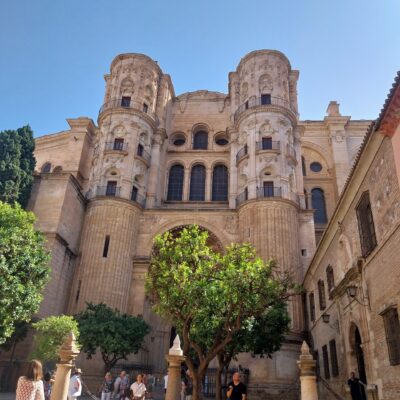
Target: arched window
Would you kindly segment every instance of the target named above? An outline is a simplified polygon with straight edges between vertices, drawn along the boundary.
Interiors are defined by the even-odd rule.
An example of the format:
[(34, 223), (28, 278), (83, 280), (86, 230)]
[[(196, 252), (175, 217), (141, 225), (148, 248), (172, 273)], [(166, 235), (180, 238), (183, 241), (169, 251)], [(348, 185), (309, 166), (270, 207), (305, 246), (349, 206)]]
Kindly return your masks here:
[(144, 152), (144, 148), (142, 144), (138, 144), (137, 151), (137, 155), (142, 157)]
[(49, 173), (51, 170), (51, 163), (49, 162), (47, 162), (42, 166), (41, 171), (43, 173)]
[(183, 193), (184, 171), (184, 167), (178, 164), (171, 167), (169, 174), (168, 185), (167, 200), (172, 201), (181, 201)]
[(206, 150), (208, 147), (208, 133), (204, 131), (199, 131), (194, 134), (193, 143), (193, 149), (199, 149)]
[(212, 201), (228, 201), (228, 171), (226, 166), (222, 165), (215, 166), (213, 171), (212, 190)]
[(325, 201), (324, 192), (321, 188), (315, 188), (311, 190), (312, 206), (315, 210), (314, 215), (314, 222), (319, 224), (323, 224), (327, 222), (326, 207)]
[(326, 267), (327, 284), (328, 288), (328, 292), (330, 292), (334, 287), (334, 276), (333, 269), (331, 265), (328, 265), (327, 269)]
[(62, 166), (57, 166), (53, 169), (53, 173), (61, 173), (62, 171)]
[(204, 165), (194, 165), (191, 171), (190, 186), (190, 193), (189, 200), (194, 201), (205, 201), (205, 181), (206, 173)]
[(320, 310), (324, 310), (326, 307), (326, 302), (325, 289), (325, 285), (323, 280), (319, 280), (318, 283), (319, 300)]

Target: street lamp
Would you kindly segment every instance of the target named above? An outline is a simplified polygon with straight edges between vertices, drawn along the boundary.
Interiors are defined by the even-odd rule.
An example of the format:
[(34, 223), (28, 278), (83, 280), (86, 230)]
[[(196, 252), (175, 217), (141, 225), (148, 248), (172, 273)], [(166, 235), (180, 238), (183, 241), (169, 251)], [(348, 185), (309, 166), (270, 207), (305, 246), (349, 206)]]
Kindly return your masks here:
[(357, 294), (357, 287), (353, 285), (349, 286), (346, 289), (348, 296), (352, 298), (355, 298)]
[(322, 313), (322, 319), (324, 323), (328, 324), (330, 320), (330, 314), (328, 314), (324, 313), (323, 315)]

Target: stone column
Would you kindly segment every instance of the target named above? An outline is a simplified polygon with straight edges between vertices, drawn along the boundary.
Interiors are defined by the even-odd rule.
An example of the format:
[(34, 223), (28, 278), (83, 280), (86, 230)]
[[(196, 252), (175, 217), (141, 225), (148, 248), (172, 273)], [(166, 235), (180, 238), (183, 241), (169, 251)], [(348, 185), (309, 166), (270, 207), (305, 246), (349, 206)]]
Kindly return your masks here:
[(183, 193), (183, 201), (188, 201), (189, 199), (190, 187), (190, 183), (191, 169), (187, 167), (185, 167), (184, 170), (184, 174)]
[(60, 361), (57, 365), (55, 380), (51, 395), (51, 400), (66, 400), (67, 398), (69, 384), (71, 372), (75, 358), (79, 355), (79, 351), (76, 346), (75, 341), (75, 336), (71, 331), (64, 343), (60, 349), (59, 353)]
[(168, 355), (166, 355), (166, 359), (168, 363), (168, 378), (167, 389), (166, 393), (165, 400), (179, 400), (181, 391), (181, 364), (185, 359), (183, 352), (180, 346), (180, 342), (179, 335), (177, 335), (174, 340), (173, 345), (169, 351)]
[(208, 167), (206, 169), (205, 192), (205, 201), (211, 201), (212, 185), (212, 169)]
[(318, 400), (318, 396), (316, 378), (316, 362), (310, 353), (309, 347), (304, 340), (301, 349), (301, 354), (297, 363), (300, 370), (301, 396), (301, 400)]

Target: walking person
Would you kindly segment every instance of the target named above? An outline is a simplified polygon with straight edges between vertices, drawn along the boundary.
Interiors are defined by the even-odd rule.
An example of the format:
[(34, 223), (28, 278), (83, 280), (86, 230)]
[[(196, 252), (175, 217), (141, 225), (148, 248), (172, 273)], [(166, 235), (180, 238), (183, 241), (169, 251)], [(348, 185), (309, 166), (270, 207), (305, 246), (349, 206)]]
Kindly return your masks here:
[(101, 395), (101, 400), (110, 400), (113, 390), (113, 385), (112, 376), (110, 372), (107, 372), (105, 376), (100, 389)]
[(192, 400), (193, 390), (193, 378), (192, 374), (190, 370), (188, 370), (187, 369), (186, 374), (184, 381), (184, 393), (185, 397), (184, 400)]
[(247, 388), (240, 380), (240, 374), (239, 372), (235, 372), (232, 378), (232, 382), (229, 383), (228, 388), (227, 395), (228, 399), (233, 400), (246, 400)]
[(46, 372), (43, 379), (44, 389), (44, 394), (45, 400), (50, 400), (52, 388), (53, 380), (52, 382), (52, 377), (50, 372)]
[(44, 387), (42, 379), (43, 375), (42, 364), (37, 360), (32, 360), (29, 364), (28, 370), (26, 376), (21, 376), (18, 380), (16, 392), (16, 400), (45, 400), (44, 391)]
[(121, 371), (120, 375), (117, 377), (114, 383), (114, 392), (113, 390), (114, 395), (114, 399), (119, 400), (124, 400), (125, 393), (128, 388), (129, 390), (129, 375), (128, 377), (126, 371)]
[(145, 394), (147, 390), (145, 385), (143, 382), (143, 376), (140, 374), (138, 374), (135, 382), (131, 385), (130, 389), (134, 400), (143, 400), (145, 396)]
[(76, 400), (82, 393), (82, 385), (81, 376), (82, 372), (80, 368), (76, 368), (73, 375), (71, 376), (69, 384), (68, 395), (68, 400)]
[(351, 376), (347, 383), (350, 387), (350, 391), (352, 399), (353, 400), (365, 400), (365, 394), (364, 389), (365, 383), (360, 380), (360, 379), (356, 377), (355, 372), (351, 372)]

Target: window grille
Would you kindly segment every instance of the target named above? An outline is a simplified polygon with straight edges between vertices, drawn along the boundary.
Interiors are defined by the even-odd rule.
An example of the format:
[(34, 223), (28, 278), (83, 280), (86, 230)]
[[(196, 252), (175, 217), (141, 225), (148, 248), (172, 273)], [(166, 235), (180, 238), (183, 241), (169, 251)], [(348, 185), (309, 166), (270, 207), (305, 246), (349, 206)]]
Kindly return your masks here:
[(266, 197), (274, 197), (274, 182), (272, 181), (264, 181), (263, 184), (263, 196)]
[(206, 173), (204, 165), (196, 165), (191, 169), (190, 190), (190, 194), (189, 199), (192, 201), (205, 201), (205, 179)]
[(212, 201), (228, 201), (228, 171), (225, 165), (218, 165), (214, 167), (213, 173), (212, 192)]
[(367, 257), (372, 251), (376, 247), (377, 243), (375, 232), (373, 217), (370, 200), (368, 192), (365, 192), (362, 196), (360, 201), (356, 209), (358, 224), (361, 245), (362, 255), (363, 257)]
[(120, 138), (116, 138), (114, 141), (113, 149), (116, 150), (121, 150), (119, 151), (123, 150), (124, 139)]
[(328, 267), (326, 269), (327, 284), (328, 288), (328, 292), (330, 292), (334, 287), (334, 274), (333, 269), (331, 265), (328, 265)]
[(319, 279), (318, 284), (319, 300), (320, 310), (324, 310), (326, 307), (325, 287), (324, 281), (320, 280)]
[(181, 201), (183, 193), (184, 171), (184, 167), (181, 165), (175, 165), (170, 168), (168, 183), (168, 187), (167, 200), (172, 201)]
[(322, 189), (318, 188), (314, 188), (311, 192), (312, 208), (316, 209), (315, 210), (314, 215), (314, 223), (325, 224), (327, 221), (326, 206), (325, 201), (324, 192)]
[(339, 372), (337, 355), (336, 344), (335, 340), (334, 339), (329, 342), (330, 353), (331, 361), (331, 366), (332, 376), (335, 377), (339, 376)]
[(117, 182), (115, 181), (108, 181), (107, 183), (106, 192), (106, 196), (115, 196), (117, 191)]
[(199, 149), (206, 150), (208, 147), (208, 133), (204, 131), (199, 131), (195, 133), (193, 141), (193, 149)]
[(262, 149), (264, 150), (268, 150), (272, 149), (272, 138), (270, 137), (263, 137), (262, 140)]
[(329, 365), (328, 352), (327, 345), (324, 345), (322, 348), (323, 357), (324, 373), (325, 379), (330, 379), (330, 372)]
[(383, 317), (387, 344), (389, 356), (390, 365), (400, 365), (400, 324), (399, 319), (398, 312), (396, 308), (391, 308), (382, 315)]
[(310, 293), (309, 295), (309, 299), (310, 317), (311, 321), (314, 322), (315, 320), (315, 306), (314, 293)]
[(129, 107), (130, 105), (131, 97), (127, 96), (123, 96), (121, 100), (121, 107)]

